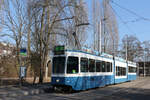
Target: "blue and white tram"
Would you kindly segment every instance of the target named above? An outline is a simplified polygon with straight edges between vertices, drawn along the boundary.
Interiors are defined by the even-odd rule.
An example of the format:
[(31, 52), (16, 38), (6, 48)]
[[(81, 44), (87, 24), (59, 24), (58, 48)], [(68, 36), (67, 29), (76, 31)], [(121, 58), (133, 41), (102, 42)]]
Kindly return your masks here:
[(130, 62), (128, 60), (128, 81), (135, 80), (136, 80), (136, 71), (137, 73), (136, 63)]
[[(84, 90), (92, 88), (101, 87), (105, 86), (106, 85), (117, 83), (126, 82), (126, 81), (136, 79), (136, 75), (135, 71), (134, 73), (128, 73), (128, 69), (127, 64), (125, 60), (121, 61), (122, 60), (116, 59), (114, 61), (113, 57), (101, 56), (99, 56), (84, 52), (80, 51), (70, 50), (65, 50), (64, 54), (62, 54), (54, 55), (52, 65), (52, 78), (51, 83), (54, 87), (57, 86), (64, 87), (68, 87), (74, 90)], [(133, 67), (132, 63), (128, 64)], [(135, 67), (136, 69), (136, 65), (134, 65), (134, 69)]]

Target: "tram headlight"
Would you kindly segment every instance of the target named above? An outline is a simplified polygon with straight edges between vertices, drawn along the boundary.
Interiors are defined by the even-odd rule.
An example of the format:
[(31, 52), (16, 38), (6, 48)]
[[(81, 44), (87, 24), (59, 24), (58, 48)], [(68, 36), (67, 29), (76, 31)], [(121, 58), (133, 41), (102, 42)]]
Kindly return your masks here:
[(57, 84), (60, 80), (58, 79), (56, 80)]

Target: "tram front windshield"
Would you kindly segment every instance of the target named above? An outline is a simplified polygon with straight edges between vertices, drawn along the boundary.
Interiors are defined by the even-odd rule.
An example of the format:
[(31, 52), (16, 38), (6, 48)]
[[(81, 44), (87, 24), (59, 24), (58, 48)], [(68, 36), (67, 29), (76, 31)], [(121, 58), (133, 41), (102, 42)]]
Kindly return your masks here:
[(63, 57), (54, 57), (53, 60), (53, 73), (56, 74), (61, 74), (65, 73), (65, 59), (67, 58)]

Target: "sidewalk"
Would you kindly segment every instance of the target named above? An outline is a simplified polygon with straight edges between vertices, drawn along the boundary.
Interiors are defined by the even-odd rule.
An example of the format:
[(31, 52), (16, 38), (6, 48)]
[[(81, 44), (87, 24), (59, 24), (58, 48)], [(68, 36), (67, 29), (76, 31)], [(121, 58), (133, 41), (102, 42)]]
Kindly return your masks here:
[(21, 87), (16, 85), (6, 86), (0, 86), (0, 98), (3, 97), (10, 97), (23, 96), (32, 95), (39, 94), (43, 93), (52, 92), (52, 85), (51, 87), (50, 83), (43, 83), (45, 84), (29, 85), (21, 86)]

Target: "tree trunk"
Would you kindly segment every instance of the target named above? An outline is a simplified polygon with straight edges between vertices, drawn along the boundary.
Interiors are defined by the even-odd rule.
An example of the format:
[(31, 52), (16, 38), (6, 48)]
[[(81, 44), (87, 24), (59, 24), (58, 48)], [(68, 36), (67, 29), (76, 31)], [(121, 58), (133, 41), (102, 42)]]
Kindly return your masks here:
[(44, 26), (43, 28), (44, 24), (44, 20), (45, 12), (45, 7), (43, 7), (43, 9), (41, 21), (41, 25), (40, 38), (40, 57), (41, 61), (40, 59), (41, 63), (40, 70), (40, 74), (39, 83), (43, 83), (43, 66), (44, 68), (43, 63), (43, 53), (41, 52), (43, 52), (42, 48), (43, 48), (42, 42), (43, 36), (43, 32)]

